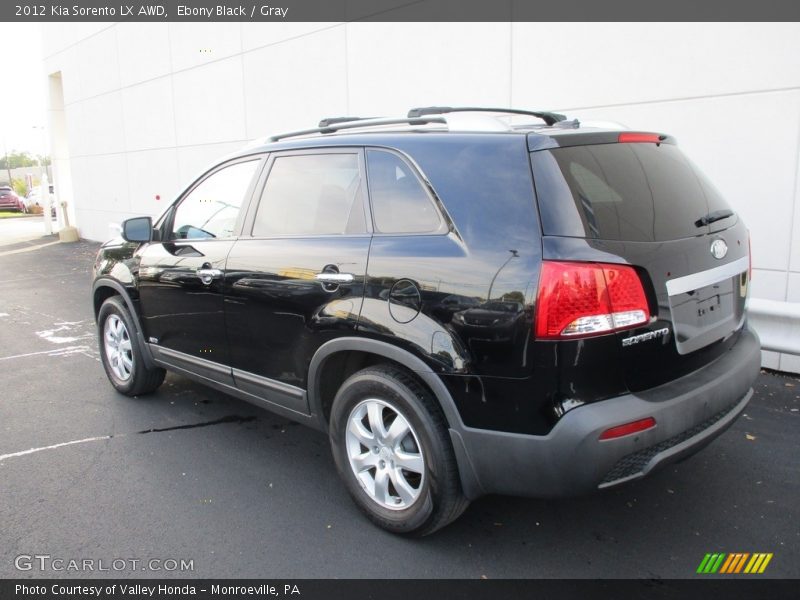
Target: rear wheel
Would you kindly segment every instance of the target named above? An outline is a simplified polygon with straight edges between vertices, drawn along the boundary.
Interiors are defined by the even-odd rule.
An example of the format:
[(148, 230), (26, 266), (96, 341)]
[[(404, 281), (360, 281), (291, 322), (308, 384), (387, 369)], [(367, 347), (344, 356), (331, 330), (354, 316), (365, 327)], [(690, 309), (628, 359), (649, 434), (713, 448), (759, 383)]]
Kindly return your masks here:
[(393, 366), (385, 365), (365, 369), (354, 374), (344, 382), (337, 394), (332, 407), (330, 427), (330, 440), (337, 468), (349, 492), (358, 506), (374, 523), (391, 532), (421, 535), (427, 535), (446, 525), (459, 516), (469, 503), (462, 494), (457, 466), (442, 412), (429, 392), (407, 373)]
[(165, 376), (165, 370), (160, 368), (148, 368), (144, 361), (142, 349), (139, 343), (134, 322), (126, 306), (120, 297), (112, 296), (103, 303), (98, 315), (98, 331), (101, 359), (108, 378), (117, 391), (129, 396), (135, 396), (153, 392), (161, 385)]

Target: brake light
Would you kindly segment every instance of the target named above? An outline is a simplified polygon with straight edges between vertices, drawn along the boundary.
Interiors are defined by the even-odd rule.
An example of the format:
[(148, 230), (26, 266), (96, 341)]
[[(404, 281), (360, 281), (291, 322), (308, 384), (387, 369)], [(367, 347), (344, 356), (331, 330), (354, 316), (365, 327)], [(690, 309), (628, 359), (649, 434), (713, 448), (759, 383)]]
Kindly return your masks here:
[(650, 320), (649, 308), (640, 278), (632, 266), (597, 263), (543, 261), (536, 309), (535, 334), (537, 339), (566, 339), (604, 334), (644, 324)]
[(660, 134), (641, 133), (629, 132), (619, 133), (618, 140), (619, 143), (654, 143), (659, 144), (662, 140)]
[(644, 419), (639, 420), (605, 430), (599, 437), (600, 440), (606, 440), (613, 439), (647, 430), (655, 427), (656, 423), (655, 419), (652, 416)]

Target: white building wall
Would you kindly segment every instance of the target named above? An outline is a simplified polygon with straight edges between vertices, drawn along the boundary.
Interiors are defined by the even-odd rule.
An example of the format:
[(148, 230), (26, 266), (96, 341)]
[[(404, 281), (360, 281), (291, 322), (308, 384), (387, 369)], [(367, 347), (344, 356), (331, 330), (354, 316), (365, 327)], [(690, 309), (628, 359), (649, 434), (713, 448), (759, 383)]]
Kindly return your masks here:
[[(731, 24), (369, 23), (172, 23), (126, 24), (44, 24), (45, 73), (62, 72), (72, 185), (59, 185), (60, 199), (67, 199), (82, 236), (99, 241), (110, 236), (109, 224), (137, 214), (157, 214), (207, 163), (255, 138), (276, 132), (311, 126), (322, 116), (403, 114), (414, 105), (493, 105), (558, 110), (585, 120), (614, 120), (635, 128), (670, 132), (717, 185), (751, 228), (754, 266), (753, 296), (800, 303), (800, 23)], [(800, 359), (765, 352), (765, 366), (800, 372)]]

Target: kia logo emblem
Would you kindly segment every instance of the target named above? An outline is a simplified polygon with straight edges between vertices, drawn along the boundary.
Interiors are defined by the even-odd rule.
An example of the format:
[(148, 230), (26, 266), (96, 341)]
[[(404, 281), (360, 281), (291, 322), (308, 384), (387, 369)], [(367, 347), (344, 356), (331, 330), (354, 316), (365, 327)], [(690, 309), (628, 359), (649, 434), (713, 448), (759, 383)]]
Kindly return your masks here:
[(725, 257), (728, 251), (728, 247), (725, 241), (721, 239), (717, 239), (712, 242), (710, 249), (711, 254), (717, 259), (721, 259)]

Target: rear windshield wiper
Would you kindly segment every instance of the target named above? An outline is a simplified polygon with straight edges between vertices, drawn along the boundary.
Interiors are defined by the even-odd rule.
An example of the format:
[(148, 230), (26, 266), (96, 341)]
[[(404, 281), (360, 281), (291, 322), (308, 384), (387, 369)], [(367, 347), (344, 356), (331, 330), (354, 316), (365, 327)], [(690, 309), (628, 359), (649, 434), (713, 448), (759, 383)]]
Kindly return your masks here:
[(724, 209), (722, 210), (714, 211), (695, 221), (694, 225), (697, 227), (701, 227), (709, 225), (717, 221), (730, 217), (734, 215), (733, 211), (729, 209)]

